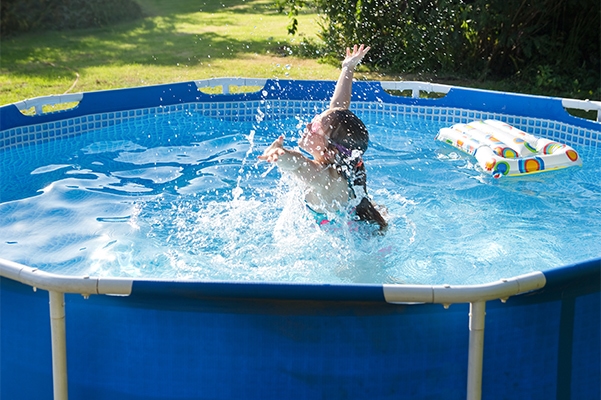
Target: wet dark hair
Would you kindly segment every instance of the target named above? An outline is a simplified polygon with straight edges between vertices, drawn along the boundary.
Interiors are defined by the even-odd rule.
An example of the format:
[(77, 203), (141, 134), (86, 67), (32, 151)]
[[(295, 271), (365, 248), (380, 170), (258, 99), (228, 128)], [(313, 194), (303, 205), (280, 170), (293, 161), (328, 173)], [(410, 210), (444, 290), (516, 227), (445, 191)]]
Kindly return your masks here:
[(346, 109), (333, 109), (324, 116), (329, 123), (330, 131), (329, 140), (350, 150), (359, 150), (362, 154), (367, 150), (369, 141), (369, 133), (364, 123), (352, 112)]
[[(335, 109), (323, 116), (330, 129), (329, 141), (331, 150), (335, 150), (335, 166), (337, 170), (348, 182), (352, 197), (361, 199), (355, 209), (355, 213), (360, 220), (378, 224), (381, 232), (385, 231), (388, 224), (367, 195), (366, 172), (362, 157), (363, 153), (367, 150), (369, 139), (369, 133), (364, 123), (352, 112), (346, 109)], [(356, 193), (357, 187), (361, 188), (362, 193)]]

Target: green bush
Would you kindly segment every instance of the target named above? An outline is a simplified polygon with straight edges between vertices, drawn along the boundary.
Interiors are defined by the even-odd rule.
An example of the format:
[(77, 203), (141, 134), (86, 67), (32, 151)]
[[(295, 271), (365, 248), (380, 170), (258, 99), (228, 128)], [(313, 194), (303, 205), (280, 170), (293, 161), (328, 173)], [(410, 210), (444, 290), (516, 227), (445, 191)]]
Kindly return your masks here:
[(50, 29), (54, 30), (75, 29), (106, 26), (120, 21), (136, 19), (142, 16), (141, 7), (133, 0), (1, 0), (0, 5), (0, 32), (3, 36), (16, 34), (28, 31)]
[(473, 27), (475, 41), (473, 45), (477, 52), (488, 59), (487, 68), (491, 73), (501, 76), (512, 75), (525, 68), (540, 65), (551, 65), (556, 67), (558, 73), (569, 73), (579, 68), (589, 68), (591, 72), (599, 73), (599, 0), (540, 0), (533, 2), (522, 0), (485, 1), (479, 0), (469, 6), (469, 15), (475, 17)]
[[(467, 78), (500, 80), (512, 79), (527, 82), (532, 88), (549, 91), (565, 91), (586, 97), (600, 96), (601, 72), (598, 0), (451, 0), (315, 0), (314, 5), (323, 16), (321, 37), (329, 54), (339, 54), (341, 49), (353, 43), (365, 43), (374, 47), (365, 61), (375, 66), (404, 73), (449, 74)], [(281, 9), (288, 9), (293, 20), (305, 0), (275, 0)]]
[(325, 15), (324, 29), (322, 36), (329, 51), (339, 51), (350, 43), (367, 43), (376, 50), (370, 53), (367, 61), (384, 68), (391, 68), (404, 71), (434, 72), (455, 69), (462, 61), (465, 45), (465, 39), (456, 15), (459, 1), (439, 0), (413, 1), (355, 0), (340, 2), (321, 0), (319, 6)]

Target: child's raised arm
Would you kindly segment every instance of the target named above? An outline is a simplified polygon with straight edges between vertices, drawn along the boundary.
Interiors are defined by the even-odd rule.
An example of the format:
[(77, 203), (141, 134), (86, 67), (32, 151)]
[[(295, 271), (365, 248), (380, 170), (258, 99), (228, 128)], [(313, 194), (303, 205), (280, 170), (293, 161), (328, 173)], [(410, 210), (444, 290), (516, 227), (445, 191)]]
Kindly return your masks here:
[(330, 104), (330, 108), (339, 108), (348, 109), (351, 101), (352, 84), (354, 69), (363, 58), (366, 53), (370, 50), (369, 46), (365, 47), (362, 43), (360, 46), (354, 45), (352, 52), (350, 48), (346, 48), (346, 56), (342, 63), (342, 69), (336, 85), (334, 93)]

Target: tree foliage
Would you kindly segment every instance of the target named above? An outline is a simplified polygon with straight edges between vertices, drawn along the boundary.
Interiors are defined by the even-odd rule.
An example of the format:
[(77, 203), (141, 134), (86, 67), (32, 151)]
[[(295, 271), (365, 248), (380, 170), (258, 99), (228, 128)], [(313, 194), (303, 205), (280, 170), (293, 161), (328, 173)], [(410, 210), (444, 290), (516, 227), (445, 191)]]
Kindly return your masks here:
[[(341, 49), (352, 43), (366, 43), (373, 47), (366, 61), (377, 66), (402, 72), (450, 73), (474, 78), (505, 79), (509, 77), (532, 80), (533, 84), (554, 89), (567, 86), (570, 91), (585, 89), (599, 92), (601, 70), (600, 53), (600, 17), (599, 0), (344, 0), (315, 0), (315, 6), (323, 16), (321, 36), (329, 53), (339, 53)], [(287, 5), (287, 10), (294, 10), (290, 15), (293, 20), (305, 0), (275, 0)]]

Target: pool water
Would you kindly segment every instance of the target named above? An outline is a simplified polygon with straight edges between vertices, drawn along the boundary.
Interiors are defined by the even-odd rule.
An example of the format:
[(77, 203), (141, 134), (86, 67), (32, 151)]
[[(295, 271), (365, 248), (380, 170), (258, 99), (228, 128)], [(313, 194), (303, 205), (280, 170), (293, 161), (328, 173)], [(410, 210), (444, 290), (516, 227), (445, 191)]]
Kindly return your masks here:
[(278, 120), (257, 119), (249, 122), (227, 122), (184, 111), (115, 126), (69, 139), (0, 152), (0, 256), (54, 273), (82, 275), (146, 278), (329, 283), (369, 283), (476, 284), (595, 258), (601, 255), (601, 241), (598, 234), (601, 217), (601, 160), (598, 149), (574, 146), (584, 160), (584, 166), (525, 177), (494, 179), (482, 172), (471, 157), (433, 139), (443, 124), (412, 117), (360, 114), (370, 129), (370, 147), (365, 155), (369, 190), (375, 202), (385, 207), (390, 226), (386, 235), (375, 235), (371, 227), (341, 214), (328, 226), (318, 227), (302, 201), (302, 190), (295, 180), (256, 158), (282, 132), (289, 146), (295, 146), (305, 121), (299, 118)]

